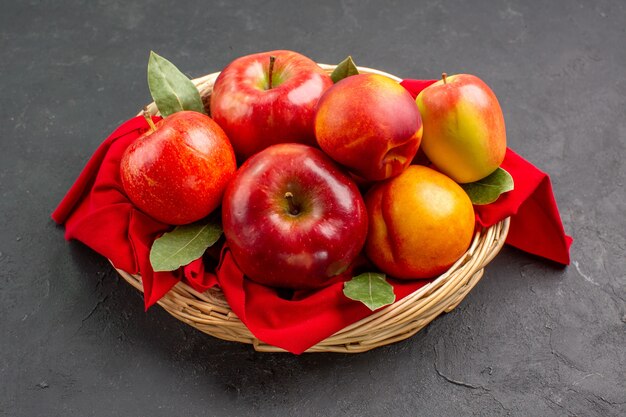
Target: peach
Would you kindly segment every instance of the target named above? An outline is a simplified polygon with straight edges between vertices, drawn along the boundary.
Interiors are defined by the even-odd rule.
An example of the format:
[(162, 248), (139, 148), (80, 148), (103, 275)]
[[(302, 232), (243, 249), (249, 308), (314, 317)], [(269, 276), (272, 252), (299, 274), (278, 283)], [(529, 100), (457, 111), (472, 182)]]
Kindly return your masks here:
[(475, 221), (472, 203), (462, 188), (450, 178), (428, 167), (411, 164), (401, 175), (377, 184), (366, 193), (365, 202), (368, 213), (369, 229), (365, 247), (367, 256), (381, 271), (396, 278), (405, 279), (428, 278), (436, 276), (444, 272), (463, 255), (470, 245), (474, 231)]
[(322, 150), (333, 159), (346, 167), (354, 174), (367, 180), (382, 180), (398, 175), (410, 164), (420, 145), (422, 130), (421, 118), (416, 104), (408, 92), (394, 80), (378, 74), (360, 74), (345, 78), (327, 90), (318, 103), (315, 119), (315, 133), (317, 141)]

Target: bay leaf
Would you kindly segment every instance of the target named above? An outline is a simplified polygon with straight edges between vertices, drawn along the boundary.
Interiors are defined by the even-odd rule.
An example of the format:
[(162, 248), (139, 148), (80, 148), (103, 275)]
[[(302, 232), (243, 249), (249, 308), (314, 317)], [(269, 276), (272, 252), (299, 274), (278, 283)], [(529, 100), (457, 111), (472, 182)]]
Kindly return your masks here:
[(460, 184), (467, 194), (474, 205), (482, 205), (489, 204), (496, 201), (500, 195), (514, 189), (514, 181), (512, 176), (507, 171), (502, 168), (499, 168), (488, 176), (482, 179), (472, 183)]
[(166, 233), (154, 241), (150, 253), (150, 263), (155, 271), (172, 271), (176, 270), (180, 267), (186, 265), (199, 258), (203, 255), (207, 248), (215, 244), (222, 234), (222, 229), (219, 224), (210, 222), (204, 222), (178, 226), (170, 232)]
[(379, 308), (393, 303), (396, 297), (393, 291), (393, 287), (387, 282), (385, 274), (374, 272), (366, 272), (352, 278), (350, 281), (345, 282), (343, 292), (345, 296), (353, 300), (363, 302), (369, 309), (373, 311)]
[(166, 117), (176, 112), (184, 110), (191, 110), (206, 114), (199, 92), (191, 80), (180, 71), (176, 66), (166, 59), (151, 51), (149, 59), (147, 73), (150, 92), (162, 116)]
[(334, 84), (341, 80), (350, 76), (360, 74), (351, 56), (348, 56), (346, 59), (339, 63), (333, 71), (330, 76)]

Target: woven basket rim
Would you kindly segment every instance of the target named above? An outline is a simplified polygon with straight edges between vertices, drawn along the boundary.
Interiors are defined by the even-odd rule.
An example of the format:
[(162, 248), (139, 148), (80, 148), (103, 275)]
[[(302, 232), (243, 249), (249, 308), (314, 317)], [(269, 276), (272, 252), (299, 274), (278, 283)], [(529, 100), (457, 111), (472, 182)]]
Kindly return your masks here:
[[(469, 249), (447, 271), (411, 294), (342, 329), (310, 348), (305, 352), (325, 352), (358, 353), (403, 340), (415, 334), (442, 313), (451, 311), (457, 306), (482, 277), (484, 268), (497, 254), (503, 246), (509, 229), (510, 219), (506, 218), (488, 228), (477, 227)], [(173, 316), (205, 333), (224, 340), (252, 344), (255, 350), (263, 352), (285, 352), (285, 350), (265, 343), (256, 338), (231, 310), (220, 288), (212, 288), (201, 294), (181, 280), (164, 296), (157, 303)], [(219, 72), (215, 72), (192, 80), (206, 103)], [(141, 277), (117, 268), (113, 265), (119, 274), (136, 289), (143, 292)], [(358, 66), (359, 72), (380, 74), (400, 83), (400, 78), (380, 70)], [(151, 116), (159, 113), (153, 101), (146, 107)], [(328, 73), (332, 72), (334, 65), (318, 64)]]

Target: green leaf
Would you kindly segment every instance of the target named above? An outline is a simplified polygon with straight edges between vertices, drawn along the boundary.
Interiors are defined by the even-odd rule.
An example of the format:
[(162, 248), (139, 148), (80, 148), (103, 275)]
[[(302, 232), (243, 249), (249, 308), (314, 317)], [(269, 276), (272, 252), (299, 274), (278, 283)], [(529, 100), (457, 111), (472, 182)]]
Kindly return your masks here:
[(482, 179), (472, 183), (460, 184), (467, 194), (474, 205), (482, 205), (489, 204), (496, 201), (501, 194), (510, 191), (514, 189), (514, 182), (512, 177), (506, 170), (499, 168), (488, 176)]
[(191, 110), (206, 114), (199, 92), (193, 83), (168, 60), (151, 51), (148, 64), (148, 83), (151, 94), (162, 116), (166, 117), (176, 112), (184, 110)]
[(344, 60), (338, 64), (331, 74), (330, 76), (334, 84), (341, 80), (350, 76), (360, 74), (351, 56), (349, 56)]
[(220, 224), (210, 223), (195, 223), (176, 227), (175, 229), (155, 240), (150, 251), (150, 263), (155, 271), (171, 271), (176, 270), (181, 266), (186, 265), (202, 256), (208, 247), (212, 246), (221, 237), (222, 231)]
[(363, 302), (369, 309), (373, 311), (379, 308), (393, 303), (396, 298), (392, 287), (386, 280), (385, 274), (372, 272), (367, 272), (356, 276), (344, 283), (344, 288), (343, 292), (345, 296), (353, 300)]

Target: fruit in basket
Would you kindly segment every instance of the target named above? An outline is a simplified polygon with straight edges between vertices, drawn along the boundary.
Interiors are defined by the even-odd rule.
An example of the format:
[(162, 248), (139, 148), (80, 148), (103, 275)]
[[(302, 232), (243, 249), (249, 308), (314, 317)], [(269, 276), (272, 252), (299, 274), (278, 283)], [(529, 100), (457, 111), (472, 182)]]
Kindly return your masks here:
[(474, 230), (475, 220), (472, 202), (460, 186), (447, 176), (425, 166), (412, 165), (401, 174), (389, 180), (376, 184), (366, 195), (365, 200), (368, 212), (369, 230), (365, 247), (367, 256), (380, 270), (394, 277), (403, 279), (428, 278), (441, 274), (460, 258), (470, 245)]
[(398, 175), (408, 166), (418, 150), (422, 134), (422, 122), (417, 106), (409, 93), (393, 79), (376, 74), (360, 74), (343, 79), (328, 90), (319, 101), (315, 119), (315, 133), (319, 145), (331, 158), (347, 167), (353, 173), (367, 180), (381, 180)]
[(319, 98), (332, 84), (330, 76), (313, 61), (297, 52), (279, 50), (240, 57), (229, 64), (216, 79), (210, 101), (211, 116), (224, 129), (231, 141), (240, 161), (269, 146), (278, 143), (295, 142), (315, 145), (313, 126), (314, 111)]
[(423, 90), (416, 99), (424, 124), (424, 131), (421, 145), (424, 152), (438, 169), (459, 183), (474, 182), (487, 176), (496, 170), (504, 160), (506, 149), (506, 136), (504, 119), (500, 105), (493, 91), (480, 79), (474, 75), (464, 74), (448, 76), (444, 72), (442, 79)]
[(179, 111), (159, 121), (127, 148), (122, 157), (120, 165), (121, 180), (125, 193), (134, 205), (150, 216), (166, 224), (179, 225), (193, 222), (206, 216), (220, 205), (223, 192), (236, 170), (236, 161), (232, 147), (224, 132), (209, 116), (193, 111)]
[(225, 192), (222, 209), (223, 230), (234, 259), (242, 271), (252, 280), (270, 286), (297, 289), (309, 289), (323, 286), (335, 276), (345, 271), (358, 255), (364, 244), (367, 232), (367, 215), (364, 203), (356, 185), (347, 174), (320, 150), (306, 145), (290, 143), (274, 145), (253, 156), (242, 165)]

